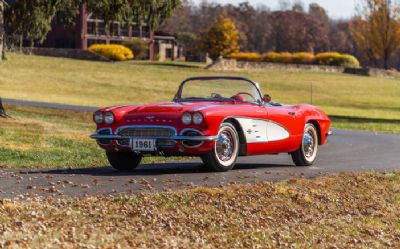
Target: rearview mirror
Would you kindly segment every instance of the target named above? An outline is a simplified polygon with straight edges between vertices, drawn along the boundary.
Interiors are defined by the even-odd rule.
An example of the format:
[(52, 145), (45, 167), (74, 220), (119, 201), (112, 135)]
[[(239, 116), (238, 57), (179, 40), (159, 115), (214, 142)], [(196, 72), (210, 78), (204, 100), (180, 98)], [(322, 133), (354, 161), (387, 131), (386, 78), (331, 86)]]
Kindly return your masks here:
[(270, 103), (272, 99), (270, 95), (269, 94), (265, 94), (263, 97), (263, 102), (266, 103)]

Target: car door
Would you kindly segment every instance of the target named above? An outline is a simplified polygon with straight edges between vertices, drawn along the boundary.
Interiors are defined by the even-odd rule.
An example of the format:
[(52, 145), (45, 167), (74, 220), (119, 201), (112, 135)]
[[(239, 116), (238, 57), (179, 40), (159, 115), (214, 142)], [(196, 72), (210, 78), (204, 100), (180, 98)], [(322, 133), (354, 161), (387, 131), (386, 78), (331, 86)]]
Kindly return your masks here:
[(297, 144), (294, 144), (293, 141), (296, 137), (298, 132), (299, 120), (299, 116), (295, 109), (290, 106), (269, 106), (265, 106), (268, 116), (267, 135), (269, 143), (275, 142), (280, 143), (280, 148), (285, 151), (291, 151), (297, 147)]

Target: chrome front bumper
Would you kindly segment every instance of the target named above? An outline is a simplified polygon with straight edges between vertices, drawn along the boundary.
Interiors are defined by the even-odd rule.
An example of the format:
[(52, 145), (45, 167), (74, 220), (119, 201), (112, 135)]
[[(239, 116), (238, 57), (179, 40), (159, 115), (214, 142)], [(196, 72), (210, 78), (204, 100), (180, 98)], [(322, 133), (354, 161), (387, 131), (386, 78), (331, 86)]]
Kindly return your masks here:
[[(218, 138), (218, 136), (173, 136), (171, 137), (138, 137), (138, 139), (167, 139), (179, 141), (205, 141), (203, 142), (210, 141), (216, 141)], [(91, 135), (90, 138), (98, 140), (119, 140), (134, 139), (135, 137), (128, 136), (114, 135), (105, 135), (97, 134), (98, 133)]]

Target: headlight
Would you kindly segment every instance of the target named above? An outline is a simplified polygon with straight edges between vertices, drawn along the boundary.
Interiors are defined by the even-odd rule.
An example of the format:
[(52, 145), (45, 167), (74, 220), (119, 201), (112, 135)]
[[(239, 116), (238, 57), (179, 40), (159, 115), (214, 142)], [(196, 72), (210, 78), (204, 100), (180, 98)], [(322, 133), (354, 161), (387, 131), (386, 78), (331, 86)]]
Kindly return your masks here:
[(104, 121), (104, 118), (102, 112), (98, 111), (96, 113), (95, 111), (93, 118), (95, 122), (95, 123), (100, 124)]
[(182, 120), (183, 124), (187, 125), (191, 124), (192, 120), (192, 117), (190, 113), (186, 112), (182, 115)]
[(106, 112), (104, 116), (104, 121), (108, 124), (112, 124), (114, 121), (114, 116), (112, 112)]
[(201, 113), (199, 112), (195, 112), (193, 115), (193, 123), (197, 125), (201, 124), (203, 121), (203, 117)]

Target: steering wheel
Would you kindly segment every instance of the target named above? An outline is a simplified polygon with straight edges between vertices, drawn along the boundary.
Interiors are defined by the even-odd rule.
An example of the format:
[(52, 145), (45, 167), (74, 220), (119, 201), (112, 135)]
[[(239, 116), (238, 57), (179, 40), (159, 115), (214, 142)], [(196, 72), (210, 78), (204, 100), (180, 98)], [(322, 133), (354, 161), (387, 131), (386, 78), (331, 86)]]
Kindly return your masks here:
[(257, 101), (255, 97), (251, 94), (246, 92), (240, 92), (238, 93), (231, 98), (235, 98), (236, 96), (243, 95), (247, 95), (251, 97), (254, 101), (255, 103)]

